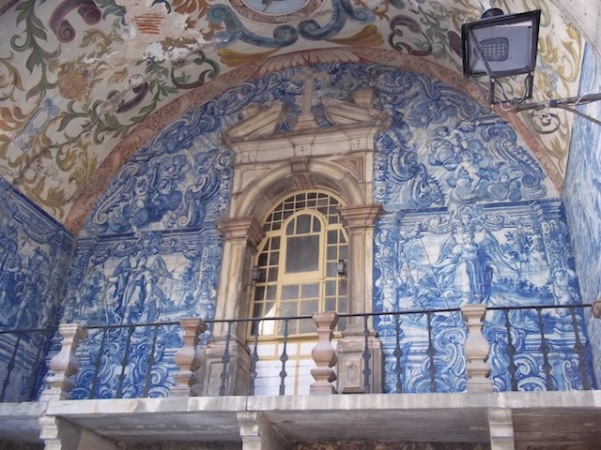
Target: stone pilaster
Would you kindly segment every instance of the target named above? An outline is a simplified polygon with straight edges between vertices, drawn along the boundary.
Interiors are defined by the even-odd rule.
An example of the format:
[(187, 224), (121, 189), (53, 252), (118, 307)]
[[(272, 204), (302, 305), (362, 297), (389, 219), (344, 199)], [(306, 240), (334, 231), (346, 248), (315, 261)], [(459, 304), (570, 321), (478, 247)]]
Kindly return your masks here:
[(468, 330), (468, 335), (465, 344), (465, 354), (467, 362), (467, 371), (468, 377), (467, 388), (468, 392), (491, 392), (493, 389), (492, 381), (487, 377), (490, 371), (490, 366), (487, 362), (490, 347), (487, 341), (482, 334), (482, 326), (486, 307), (482, 304), (466, 304), (461, 307), (462, 314), (466, 322)]
[(286, 450), (290, 448), (290, 443), (278, 433), (272, 424), (268, 422), (262, 414), (254, 412), (241, 412), (237, 414), (240, 431), (240, 435), (242, 439), (242, 450)]
[(59, 327), (59, 332), (62, 337), (62, 346), (60, 352), (55, 355), (51, 360), (49, 364), (50, 368), (54, 373), (47, 378), (47, 382), (49, 386), (41, 395), (40, 401), (66, 400), (71, 398), (68, 391), (75, 385), (70, 377), (79, 370), (79, 365), (76, 359), (75, 354), (79, 341), (87, 336), (87, 331), (78, 324), (61, 324)]
[[(223, 236), (223, 256), (219, 286), (214, 320), (227, 320), (246, 316), (248, 312), (248, 304), (250, 283), (249, 274), (253, 258), (257, 251), (257, 247), (264, 235), (263, 229), (254, 218), (240, 218), (223, 221), (218, 224), (219, 229)], [(226, 337), (228, 325), (224, 323), (216, 323), (213, 330), (213, 336)], [(245, 337), (245, 330), (239, 330), (235, 326), (234, 333), (243, 341)]]
[(221, 337), (213, 339), (202, 352), (202, 363), (199, 371), (200, 387), (200, 396), (215, 396), (248, 395), (250, 384), (250, 375), (251, 357), (246, 343), (233, 338), (229, 340)]
[(512, 416), (512, 412), (510, 409), (492, 408), (488, 410), (488, 415), (490, 434), (491, 450), (515, 450), (514, 431)]
[[(376, 220), (382, 209), (381, 205), (344, 206), (339, 210), (349, 238), (349, 258), (347, 264), (349, 307), (349, 313), (357, 313), (372, 312), (373, 306), (373, 232)], [(360, 320), (351, 320), (349, 326), (355, 323), (356, 328), (361, 329)]]
[[(347, 262), (349, 306), (349, 313), (373, 313), (373, 232), (376, 220), (382, 209), (381, 205), (344, 206), (340, 212), (349, 237), (349, 258)], [(342, 339), (338, 341), (337, 347), (338, 363), (338, 393), (365, 393), (365, 370), (370, 372), (369, 377), (370, 393), (378, 393), (382, 391), (382, 352), (380, 342), (372, 328), (371, 318), (366, 326), (362, 317), (349, 319), (346, 330), (342, 331)], [(369, 364), (366, 369), (365, 361)]]
[(248, 394), (250, 362), (251, 358), (245, 342), (247, 323), (229, 323), (225, 321), (247, 316), (249, 308), (248, 302), (250, 297), (250, 269), (257, 247), (264, 235), (262, 228), (254, 218), (240, 218), (223, 221), (218, 226), (223, 235), (224, 251), (214, 320), (221, 321), (214, 324), (212, 341), (203, 349), (201, 366), (199, 376), (201, 382), (200, 395), (244, 395)]

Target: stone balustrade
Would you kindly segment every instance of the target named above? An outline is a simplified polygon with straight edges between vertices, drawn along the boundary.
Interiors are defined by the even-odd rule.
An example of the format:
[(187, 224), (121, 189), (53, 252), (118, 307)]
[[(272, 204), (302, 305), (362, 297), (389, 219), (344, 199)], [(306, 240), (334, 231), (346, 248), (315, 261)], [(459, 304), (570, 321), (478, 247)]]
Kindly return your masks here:
[(317, 366), (310, 371), (316, 382), (310, 386), (310, 395), (321, 395), (332, 394), (336, 392), (335, 388), (331, 383), (336, 380), (336, 374), (333, 368), (337, 361), (336, 352), (332, 344), (333, 331), (338, 321), (338, 315), (334, 312), (326, 312), (322, 313), (314, 313), (313, 319), (317, 327), (318, 342), (313, 349), (311, 354)]
[(75, 354), (79, 341), (87, 336), (86, 330), (78, 324), (61, 324), (59, 327), (59, 332), (62, 337), (62, 346), (60, 352), (55, 355), (51, 360), (49, 366), (54, 373), (48, 377), (47, 382), (49, 387), (41, 394), (40, 401), (66, 400), (71, 398), (68, 392), (74, 385), (70, 377), (78, 371), (79, 367)]
[[(311, 353), (315, 366), (309, 371), (315, 380), (309, 387), (309, 395), (329, 395), (337, 393), (337, 387), (332, 383), (341, 377), (346, 380), (344, 370), (351, 370), (348, 365), (338, 364), (338, 351), (334, 348), (332, 341), (339, 316), (334, 312), (315, 313), (312, 317), (316, 326), (317, 342)], [(175, 384), (171, 389), (169, 395), (175, 397), (206, 396), (200, 389), (202, 354), (199, 350), (199, 336), (208, 328), (201, 318), (186, 318), (179, 321), (183, 331), (183, 346), (175, 353), (174, 361), (179, 369), (172, 374)], [(467, 392), (491, 392), (493, 388), (492, 381), (489, 377), (490, 365), (487, 361), (490, 349), (489, 344), (482, 334), (483, 318), (486, 311), (485, 305), (475, 305), (469, 304), (461, 307), (461, 312), (467, 326), (468, 334), (465, 343), (465, 356), (467, 363)], [(63, 324), (58, 328), (63, 339), (61, 351), (51, 359), (50, 366), (54, 373), (47, 378), (48, 387), (41, 396), (41, 400), (45, 401), (70, 399), (69, 390), (75, 386), (71, 378), (79, 368), (75, 355), (79, 341), (87, 335), (85, 329), (76, 324)], [(356, 339), (358, 345), (369, 346), (372, 338), (379, 341), (376, 335), (367, 334), (367, 339)], [(254, 395), (248, 388), (228, 395)], [(359, 347), (356, 352), (360, 358), (367, 358), (372, 354), (364, 352), (362, 357)], [(403, 377), (403, 367), (400, 367), (398, 376)], [(360, 361), (353, 366), (356, 372)], [(288, 355), (283, 355), (280, 359), (287, 359)], [(286, 377), (286, 372), (282, 370), (282, 377)], [(254, 354), (253, 361), (259, 358)]]
[(206, 330), (206, 326), (202, 319), (196, 318), (186, 318), (179, 320), (183, 330), (183, 345), (175, 354), (175, 362), (180, 370), (173, 374), (176, 384), (171, 388), (170, 395), (176, 397), (186, 397), (195, 393), (195, 389), (200, 381), (197, 376), (197, 372), (200, 367), (201, 356), (198, 350), (199, 335)]
[(468, 376), (467, 387), (468, 392), (491, 392), (493, 389), (492, 381), (488, 376), (490, 372), (490, 365), (486, 362), (490, 348), (488, 341), (483, 337), (482, 330), (483, 320), (486, 310), (486, 306), (482, 304), (466, 304), (461, 307), (462, 314), (467, 323), (468, 335), (465, 344), (465, 355), (467, 362), (467, 372)]

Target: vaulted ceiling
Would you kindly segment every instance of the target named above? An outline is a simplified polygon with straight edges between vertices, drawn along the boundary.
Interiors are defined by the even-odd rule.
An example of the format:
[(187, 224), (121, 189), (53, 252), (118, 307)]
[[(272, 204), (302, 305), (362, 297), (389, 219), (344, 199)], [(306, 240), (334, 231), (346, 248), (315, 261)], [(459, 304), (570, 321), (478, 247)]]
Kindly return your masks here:
[[(120, 166), (159, 130), (190, 108), (245, 80), (289, 67), (324, 62), (348, 61), (381, 63), (426, 74), (461, 90), (485, 104), (482, 88), (461, 76), (461, 24), (478, 19), (488, 7), (498, 7), (512, 14), (541, 8), (542, 16), (535, 84), (535, 101), (577, 95), (580, 68), (587, 40), (595, 50), (600, 6), (591, 6), (584, 0), (567, 2), (536, 0), (187, 0), (0, 0), (1, 24), (0, 65), (0, 176), (76, 234), (96, 197)], [(560, 190), (567, 162), (572, 116), (560, 112), (560, 126), (552, 133), (540, 133), (540, 125), (526, 115), (497, 110), (520, 134)], [(521, 86), (509, 83), (505, 88), (519, 90)]]

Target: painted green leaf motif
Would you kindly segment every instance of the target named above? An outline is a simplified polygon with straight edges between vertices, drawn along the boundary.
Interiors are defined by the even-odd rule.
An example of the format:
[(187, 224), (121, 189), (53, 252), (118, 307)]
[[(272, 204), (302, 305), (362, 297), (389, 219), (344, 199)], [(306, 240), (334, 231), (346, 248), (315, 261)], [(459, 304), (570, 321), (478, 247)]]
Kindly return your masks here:
[(123, 25), (125, 25), (125, 18), (126, 8), (123, 6), (117, 5), (114, 0), (95, 0), (96, 5), (103, 10), (103, 19), (112, 14), (120, 18)]
[(37, 39), (47, 41), (47, 34), (41, 21), (35, 14), (35, 0), (25, 0), (17, 6), (17, 24), (24, 24), (25, 28), (25, 38), (20, 34), (14, 35), (11, 39), (11, 45), (14, 50), (18, 52), (31, 52), (26, 61), (26, 68), (31, 74), (38, 67), (41, 69), (40, 80), (27, 94), (26, 99), (30, 99), (37, 96), (41, 98), (45, 96), (48, 90), (54, 88), (56, 84), (49, 81), (47, 77), (47, 69), (51, 62), (57, 59), (60, 54), (60, 47), (54, 51), (50, 52), (44, 49)]

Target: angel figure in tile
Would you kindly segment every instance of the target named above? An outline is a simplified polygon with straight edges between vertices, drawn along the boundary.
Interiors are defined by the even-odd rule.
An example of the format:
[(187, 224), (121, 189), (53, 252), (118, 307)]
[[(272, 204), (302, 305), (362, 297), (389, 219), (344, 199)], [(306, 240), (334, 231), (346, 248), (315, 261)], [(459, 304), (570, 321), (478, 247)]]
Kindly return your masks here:
[(434, 266), (435, 273), (444, 296), (448, 298), (459, 298), (462, 303), (486, 303), (490, 297), (493, 277), (499, 261), (502, 261), (502, 256), (498, 242), (492, 233), (485, 231), (477, 241), (475, 233), (469, 230), (465, 230), (458, 236), (453, 235), (444, 243), (439, 257)]

